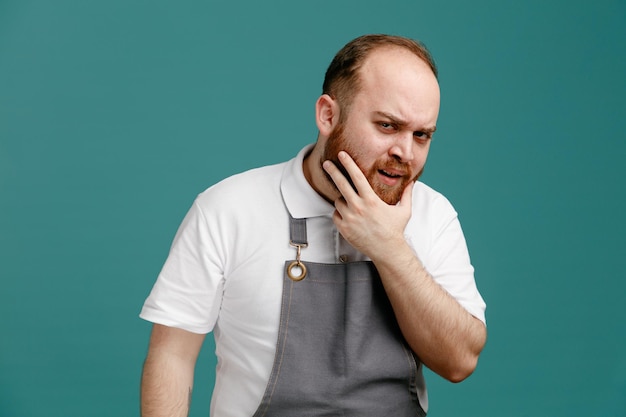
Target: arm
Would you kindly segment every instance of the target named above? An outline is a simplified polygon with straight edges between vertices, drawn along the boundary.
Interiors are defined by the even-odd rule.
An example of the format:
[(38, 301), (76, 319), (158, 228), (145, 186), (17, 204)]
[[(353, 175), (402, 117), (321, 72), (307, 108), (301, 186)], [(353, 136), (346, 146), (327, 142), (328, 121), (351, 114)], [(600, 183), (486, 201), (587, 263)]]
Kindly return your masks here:
[(372, 259), (378, 270), (402, 332), (412, 349), (430, 369), (454, 383), (463, 380), (473, 372), (486, 339), (486, 330), (484, 324), (469, 313), (449, 294), (436, 283), (404, 240), (399, 238), (395, 243), (391, 240), (378, 250)]
[(193, 383), (195, 363), (205, 336), (204, 334), (196, 334), (180, 329), (154, 324), (152, 331), (147, 357), (144, 365), (141, 386), (141, 417), (182, 417), (188, 415), (190, 406)]
[(433, 280), (404, 238), (404, 230), (411, 215), (412, 184), (405, 189), (400, 202), (395, 206), (387, 205), (377, 196), (356, 164), (346, 153), (341, 152), (339, 158), (356, 186), (358, 193), (351, 187), (348, 181), (332, 163), (326, 162), (324, 166), (343, 196), (335, 202), (334, 222), (344, 238), (373, 261), (379, 273), (403, 335), (413, 350), (426, 366), (445, 378), (455, 382), (463, 380), (473, 372), (486, 339), (486, 327), (468, 312), (451, 296)]

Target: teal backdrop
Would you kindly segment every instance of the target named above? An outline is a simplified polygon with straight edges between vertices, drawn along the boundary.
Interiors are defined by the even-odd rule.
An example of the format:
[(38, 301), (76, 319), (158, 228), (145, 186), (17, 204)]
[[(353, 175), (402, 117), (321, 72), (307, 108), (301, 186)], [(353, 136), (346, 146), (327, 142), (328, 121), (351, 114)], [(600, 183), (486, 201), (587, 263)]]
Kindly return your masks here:
[[(489, 339), (475, 374), (461, 384), (452, 384), (429, 372), (430, 416), (533, 417), (575, 416), (626, 417), (626, 221), (626, 3), (622, 0), (434, 1), (268, 1), (0, 0), (0, 417), (98, 417), (138, 415), (139, 378), (151, 327), (137, 316), (164, 261), (177, 226), (197, 194), (225, 176), (254, 167), (286, 160), (317, 136), (312, 114), (326, 66), (342, 44), (363, 33), (384, 32), (419, 38), (431, 49), (439, 66), (442, 95), (441, 113), (424, 181), (449, 197), (459, 212), (475, 267), (477, 283), (488, 304)], [(214, 375), (213, 345), (211, 339), (204, 345), (198, 365), (191, 416), (207, 416)]]

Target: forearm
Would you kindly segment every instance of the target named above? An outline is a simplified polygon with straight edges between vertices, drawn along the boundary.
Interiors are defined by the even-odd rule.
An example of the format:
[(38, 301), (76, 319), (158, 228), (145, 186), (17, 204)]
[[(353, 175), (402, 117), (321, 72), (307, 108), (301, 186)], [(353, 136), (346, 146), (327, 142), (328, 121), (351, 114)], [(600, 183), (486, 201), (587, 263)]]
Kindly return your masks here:
[(149, 354), (144, 364), (141, 388), (141, 417), (184, 417), (188, 416), (191, 399), (191, 395), (193, 384), (193, 364), (187, 363), (183, 360), (171, 357), (163, 352), (156, 351)]
[(469, 313), (449, 294), (435, 282), (405, 241), (401, 241), (394, 245), (385, 245), (389, 250), (383, 250), (373, 260), (381, 276), (382, 281), (405, 339), (426, 366), (447, 379), (457, 382), (469, 376), (475, 368), (478, 358), (486, 339), (486, 330), (484, 324)]
[(182, 417), (188, 415), (190, 406), (196, 360), (205, 336), (179, 329), (155, 324), (152, 331), (148, 353), (144, 366), (141, 385), (141, 417)]

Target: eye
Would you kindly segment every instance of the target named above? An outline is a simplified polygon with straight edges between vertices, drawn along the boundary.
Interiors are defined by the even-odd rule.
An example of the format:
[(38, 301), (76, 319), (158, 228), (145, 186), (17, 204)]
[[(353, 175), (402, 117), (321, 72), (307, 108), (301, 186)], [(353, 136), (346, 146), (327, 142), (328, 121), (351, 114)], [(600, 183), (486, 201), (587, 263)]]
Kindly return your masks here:
[(379, 122), (378, 124), (382, 130), (387, 131), (394, 131), (396, 128), (397, 127), (393, 124), (388, 122)]
[(431, 139), (432, 135), (433, 134), (421, 131), (414, 131), (413, 134), (415, 138), (422, 142), (425, 142)]

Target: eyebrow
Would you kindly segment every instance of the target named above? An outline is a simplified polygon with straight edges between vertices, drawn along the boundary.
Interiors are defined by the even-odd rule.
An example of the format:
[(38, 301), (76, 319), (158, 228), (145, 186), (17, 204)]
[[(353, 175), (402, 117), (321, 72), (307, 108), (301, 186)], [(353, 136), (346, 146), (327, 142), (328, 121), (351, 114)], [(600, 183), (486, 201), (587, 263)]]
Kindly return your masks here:
[[(392, 114), (380, 111), (375, 111), (374, 114), (378, 116), (383, 117), (389, 120), (396, 125), (404, 127), (410, 123), (401, 118)], [(417, 130), (429, 134), (433, 134), (436, 130), (436, 126), (429, 128), (423, 128)]]

